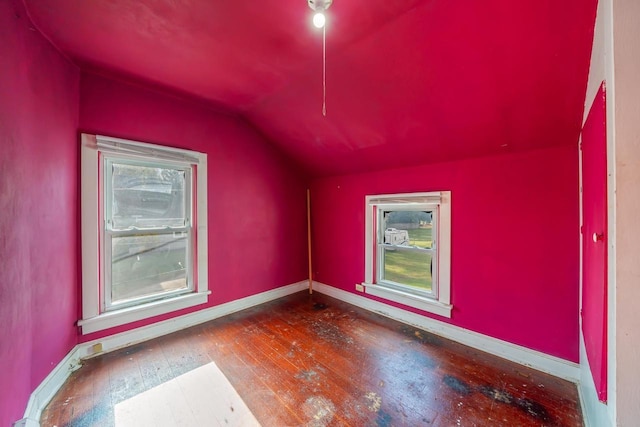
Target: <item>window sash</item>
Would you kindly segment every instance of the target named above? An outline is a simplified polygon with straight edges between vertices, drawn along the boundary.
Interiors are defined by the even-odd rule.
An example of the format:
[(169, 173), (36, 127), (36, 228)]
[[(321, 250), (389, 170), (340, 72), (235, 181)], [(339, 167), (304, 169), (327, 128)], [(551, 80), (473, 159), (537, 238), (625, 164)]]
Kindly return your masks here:
[[(193, 267), (193, 263), (192, 232), (190, 228), (185, 228), (184, 231), (148, 230), (141, 232), (111, 232), (105, 229), (103, 241), (103, 266), (102, 270), (104, 274), (102, 298), (102, 311), (105, 312), (116, 310), (149, 302), (173, 297), (183, 294), (194, 292)], [(113, 302), (113, 254), (112, 250), (114, 237), (134, 237), (175, 235), (179, 233), (185, 233), (185, 253), (186, 287), (170, 291), (165, 291), (147, 295), (117, 301)]]
[[(377, 250), (376, 275), (376, 283), (379, 285), (403, 291), (411, 294), (423, 296), (433, 299), (438, 299), (438, 229), (439, 203), (410, 203), (385, 203), (372, 206), (375, 212), (377, 221), (376, 228), (376, 246)], [(384, 237), (385, 229), (383, 221), (386, 213), (400, 211), (427, 211), (432, 213), (432, 248), (424, 248), (401, 245), (397, 245), (384, 243)], [(431, 290), (419, 289), (414, 286), (386, 279), (384, 274), (385, 266), (385, 257), (387, 249), (392, 249), (401, 251), (431, 253)]]
[[(377, 284), (397, 289), (413, 294), (425, 296), (431, 298), (437, 299), (437, 262), (435, 262), (436, 251), (430, 249), (412, 248), (403, 247), (401, 246), (380, 244), (378, 248), (380, 254), (379, 259), (377, 275), (378, 279)], [(394, 248), (399, 251), (426, 253), (431, 254), (432, 258), (431, 283), (431, 290), (421, 289), (415, 286), (399, 282), (394, 281), (385, 277), (385, 257), (386, 253), (389, 248)], [(428, 264), (425, 268), (430, 269)]]
[[(140, 159), (133, 159), (124, 155), (107, 154), (102, 156), (104, 173), (103, 180), (101, 184), (104, 196), (104, 225), (105, 229), (116, 231), (125, 230), (150, 230), (155, 229), (178, 230), (191, 225), (193, 195), (193, 189), (192, 170), (194, 166), (179, 162), (159, 161), (147, 161)], [(114, 228), (112, 221), (113, 191), (112, 190), (112, 165), (121, 164), (154, 168), (174, 169), (185, 173), (184, 182), (184, 221), (183, 227), (168, 226), (150, 227), (152, 226), (141, 227), (131, 226), (126, 229)]]
[[(104, 256), (100, 259), (102, 275), (101, 297), (101, 312), (108, 312), (159, 300), (171, 298), (184, 294), (195, 292), (193, 268), (194, 264), (192, 217), (193, 191), (192, 170), (195, 166), (176, 160), (157, 159), (147, 160), (126, 154), (107, 153), (102, 154), (103, 173), (101, 177), (100, 188), (103, 195), (104, 205), (102, 210), (101, 229), (102, 252)], [(111, 219), (113, 202), (112, 179), (112, 168), (113, 164), (122, 164), (138, 166), (163, 168), (183, 171), (185, 175), (183, 200), (184, 206), (184, 226), (147, 226), (141, 227), (131, 226), (125, 229), (114, 229)], [(178, 233), (186, 233), (186, 251), (185, 255), (186, 271), (186, 287), (179, 289), (135, 297), (124, 300), (113, 301), (113, 238), (122, 237), (151, 236), (174, 235)]]

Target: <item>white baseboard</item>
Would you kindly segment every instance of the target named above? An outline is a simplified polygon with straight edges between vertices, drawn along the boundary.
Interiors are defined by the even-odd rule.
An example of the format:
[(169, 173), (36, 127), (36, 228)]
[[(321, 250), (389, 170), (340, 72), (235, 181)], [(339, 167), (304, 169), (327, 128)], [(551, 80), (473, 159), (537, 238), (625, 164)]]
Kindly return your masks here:
[(580, 332), (580, 361), (581, 378), (578, 385), (578, 389), (585, 427), (610, 427), (614, 424), (610, 417), (609, 409), (608, 405), (599, 401), (590, 368), (586, 353), (583, 334)]
[[(281, 287), (261, 293), (181, 316), (92, 341), (76, 345), (35, 390), (30, 397), (23, 419), (15, 422), (13, 427), (39, 427), (39, 422), (42, 411), (64, 383), (72, 372), (81, 367), (81, 360), (174, 332), (258, 305), (307, 289), (309, 281), (303, 281)], [(102, 351), (94, 352), (97, 344), (101, 344)]]
[(401, 309), (321, 283), (313, 281), (313, 290), (365, 309), (419, 328), (463, 344), (558, 377), (577, 383), (580, 378), (580, 368), (578, 364), (550, 355), (475, 332)]
[(15, 422), (13, 427), (39, 427), (39, 422), (42, 411), (64, 383), (71, 373), (81, 367), (80, 358), (78, 352), (78, 346), (75, 346), (64, 358), (50, 373), (32, 393), (28, 402), (23, 419)]

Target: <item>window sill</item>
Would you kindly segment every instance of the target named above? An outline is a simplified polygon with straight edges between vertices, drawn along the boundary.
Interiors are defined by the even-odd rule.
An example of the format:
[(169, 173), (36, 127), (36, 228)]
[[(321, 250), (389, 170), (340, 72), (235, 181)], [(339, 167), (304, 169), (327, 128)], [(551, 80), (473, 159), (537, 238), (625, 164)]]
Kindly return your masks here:
[(451, 318), (452, 305), (443, 303), (429, 298), (419, 296), (398, 290), (385, 287), (380, 285), (368, 283), (361, 283), (365, 288), (365, 293), (392, 301), (438, 315), (449, 318)]
[(207, 292), (193, 293), (165, 300), (156, 301), (115, 311), (107, 312), (92, 318), (78, 320), (78, 326), (81, 326), (83, 335), (142, 320), (159, 315), (186, 308), (206, 303), (211, 292)]

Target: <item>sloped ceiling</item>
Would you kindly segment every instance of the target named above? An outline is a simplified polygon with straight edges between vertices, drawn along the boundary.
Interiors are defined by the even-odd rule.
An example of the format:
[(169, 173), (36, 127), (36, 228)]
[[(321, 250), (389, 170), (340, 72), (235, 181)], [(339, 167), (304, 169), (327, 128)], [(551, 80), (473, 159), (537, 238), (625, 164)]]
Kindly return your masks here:
[(81, 67), (191, 95), (246, 117), (262, 134), (316, 176), (414, 165), (432, 162), (576, 143), (579, 135), (595, 19), (596, 0), (475, 0), (335, 0), (327, 15), (327, 117), (322, 116), (322, 32), (311, 25), (312, 12), (303, 0), (24, 0), (35, 25), (64, 53)]

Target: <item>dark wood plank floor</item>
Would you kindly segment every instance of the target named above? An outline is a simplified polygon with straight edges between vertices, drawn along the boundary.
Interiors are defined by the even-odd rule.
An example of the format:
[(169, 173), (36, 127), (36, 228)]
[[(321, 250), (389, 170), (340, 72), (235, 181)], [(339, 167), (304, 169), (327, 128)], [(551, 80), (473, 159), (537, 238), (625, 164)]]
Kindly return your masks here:
[(118, 403), (213, 361), (226, 376), (259, 422), (266, 426), (583, 426), (575, 384), (504, 360), (360, 309), (320, 294), (297, 294), (144, 343), (87, 360), (82, 368), (73, 374), (42, 414), (42, 426), (111, 426), (115, 424), (113, 408)]

